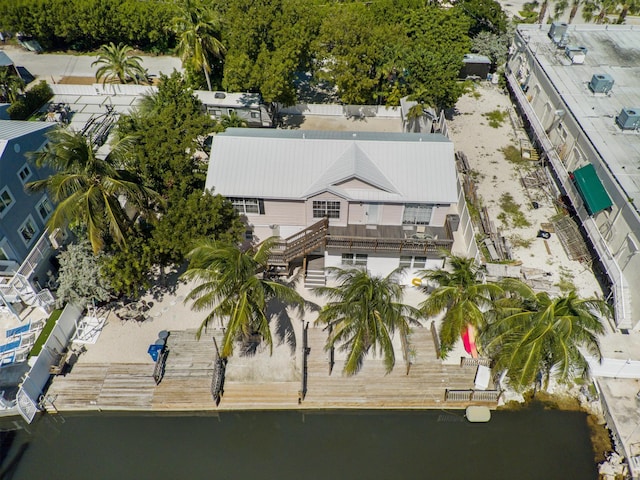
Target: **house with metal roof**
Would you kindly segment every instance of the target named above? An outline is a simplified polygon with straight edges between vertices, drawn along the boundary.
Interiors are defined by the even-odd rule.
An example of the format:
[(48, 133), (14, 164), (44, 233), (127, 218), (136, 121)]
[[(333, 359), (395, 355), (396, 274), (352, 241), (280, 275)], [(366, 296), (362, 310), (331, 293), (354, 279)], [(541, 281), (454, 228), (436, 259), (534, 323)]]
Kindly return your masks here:
[(615, 323), (620, 330), (640, 329), (640, 296), (634, 294), (640, 290), (640, 210), (640, 38), (640, 28), (623, 25), (578, 25), (556, 22), (550, 25), (518, 25), (506, 74), (510, 89), (532, 138), (539, 149), (557, 196), (570, 204), (576, 222), (593, 254), (594, 265), (608, 285), (608, 297), (615, 309)]
[(0, 120), (0, 308), (8, 309), (15, 313), (18, 305), (34, 305), (44, 307), (47, 300), (53, 300), (46, 292), (39, 296), (41, 288), (38, 278), (43, 286), (46, 282), (46, 271), (53, 269), (48, 260), (52, 252), (51, 240), (46, 231), (46, 224), (52, 213), (54, 206), (53, 202), (46, 193), (27, 193), (24, 186), (29, 182), (47, 177), (50, 171), (38, 167), (28, 161), (27, 154), (42, 148), (46, 141), (46, 133), (53, 128), (54, 124), (43, 122), (16, 121)]
[(311, 277), (324, 283), (324, 267), (347, 265), (365, 266), (374, 273), (385, 274), (400, 266), (416, 269), (442, 265), (445, 252), (475, 256), (472, 228), (458, 180), (452, 142), (440, 134), (350, 132), (284, 130), (229, 129), (214, 138), (205, 187), (229, 198), (238, 212), (246, 217), (248, 238), (258, 243), (272, 236), (280, 238), (270, 261), (272, 267), (286, 271), (301, 265), (307, 274), (307, 284), (312, 285)]

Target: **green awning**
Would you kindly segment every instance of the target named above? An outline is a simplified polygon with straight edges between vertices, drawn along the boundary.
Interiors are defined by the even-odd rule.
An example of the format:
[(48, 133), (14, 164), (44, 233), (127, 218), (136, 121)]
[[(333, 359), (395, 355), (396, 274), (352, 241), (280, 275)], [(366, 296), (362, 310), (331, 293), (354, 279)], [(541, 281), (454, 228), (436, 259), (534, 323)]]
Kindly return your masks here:
[(586, 208), (591, 216), (611, 206), (612, 202), (600, 180), (592, 163), (573, 171), (573, 180), (585, 204)]

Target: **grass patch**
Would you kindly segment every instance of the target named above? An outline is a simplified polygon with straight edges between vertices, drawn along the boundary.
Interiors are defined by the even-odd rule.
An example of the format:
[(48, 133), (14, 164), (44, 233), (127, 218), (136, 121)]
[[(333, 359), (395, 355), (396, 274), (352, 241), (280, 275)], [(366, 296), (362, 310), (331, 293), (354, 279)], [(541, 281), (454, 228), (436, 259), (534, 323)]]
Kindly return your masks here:
[(494, 110), (482, 115), (489, 121), (489, 125), (493, 128), (499, 128), (504, 122), (508, 116), (508, 111)]
[(523, 159), (520, 149), (512, 145), (500, 149), (502, 152), (506, 160), (511, 163), (517, 165), (524, 166), (528, 164), (530, 160)]
[(520, 236), (520, 235), (515, 234), (511, 236), (510, 237), (511, 244), (515, 247), (528, 248), (532, 245), (533, 239), (526, 239)]
[(522, 211), (520, 209), (520, 205), (516, 203), (510, 193), (506, 192), (500, 198), (499, 204), (502, 211), (498, 216), (498, 218), (506, 228), (512, 227), (517, 228), (528, 227), (532, 225), (526, 218)]
[(48, 338), (56, 323), (62, 312), (61, 308), (53, 311), (40, 334), (36, 340), (33, 347), (29, 353), (29, 357), (34, 357), (39, 355), (44, 344)]

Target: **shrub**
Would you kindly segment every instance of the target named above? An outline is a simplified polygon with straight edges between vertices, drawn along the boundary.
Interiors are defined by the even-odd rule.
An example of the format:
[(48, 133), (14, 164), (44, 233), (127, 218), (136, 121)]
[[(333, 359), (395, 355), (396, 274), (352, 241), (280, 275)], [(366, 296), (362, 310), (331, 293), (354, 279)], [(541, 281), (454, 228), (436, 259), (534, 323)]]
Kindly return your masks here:
[(28, 118), (33, 112), (37, 110), (53, 97), (53, 93), (49, 85), (44, 81), (40, 81), (39, 83), (29, 90), (19, 99), (10, 106), (7, 111), (12, 120), (23, 120)]

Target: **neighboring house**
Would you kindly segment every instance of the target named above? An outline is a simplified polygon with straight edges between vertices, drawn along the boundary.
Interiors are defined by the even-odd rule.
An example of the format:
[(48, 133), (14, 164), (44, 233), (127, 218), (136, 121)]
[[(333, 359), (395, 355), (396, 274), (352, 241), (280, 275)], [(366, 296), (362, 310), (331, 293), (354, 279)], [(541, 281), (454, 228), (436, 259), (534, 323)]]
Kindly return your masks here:
[(518, 24), (506, 71), (508, 83), (535, 145), (541, 150), (555, 194), (576, 211), (574, 216), (594, 255), (596, 271), (602, 272), (601, 278), (610, 288), (605, 294), (615, 307), (615, 323), (621, 330), (640, 328), (640, 257), (640, 173), (640, 40), (640, 30), (625, 25), (573, 25), (555, 23), (548, 26)]
[(237, 93), (204, 91), (198, 90), (193, 93), (202, 103), (207, 113), (217, 120), (219, 120), (224, 116), (235, 112), (241, 119), (246, 121), (248, 127), (273, 127), (275, 114), (273, 108), (264, 103), (260, 95), (256, 93)]
[(18, 70), (13, 62), (8, 55), (4, 52), (0, 50), (0, 68), (4, 69), (8, 69), (10, 73), (16, 76), (21, 78)]
[(460, 79), (477, 79), (484, 80), (488, 78), (492, 65), (489, 57), (482, 55), (469, 53), (464, 55), (463, 60), (463, 65), (460, 71), (459, 76)]
[(52, 123), (38, 122), (0, 120), (0, 307), (13, 308), (10, 304), (35, 304), (42, 306), (35, 297), (41, 286), (37, 283), (44, 285), (47, 279), (46, 272), (52, 269), (48, 259), (52, 250), (49, 237), (46, 233), (46, 224), (55, 207), (47, 194), (43, 192), (31, 194), (25, 191), (25, 183), (46, 177), (49, 172), (37, 168), (27, 160), (27, 153), (41, 149), (46, 141), (45, 133), (54, 127)]
[(386, 274), (400, 266), (416, 269), (442, 266), (445, 252), (475, 256), (477, 252), (472, 228), (455, 166), (453, 145), (444, 135), (432, 134), (230, 129), (214, 138), (206, 184), (206, 188), (228, 197), (239, 213), (247, 217), (248, 238), (258, 243), (272, 236), (281, 237), (269, 262), (274, 268), (289, 271), (296, 266), (302, 266), (307, 276), (307, 284), (312, 285), (310, 274), (324, 283), (323, 268), (333, 266), (365, 266), (375, 274)]

